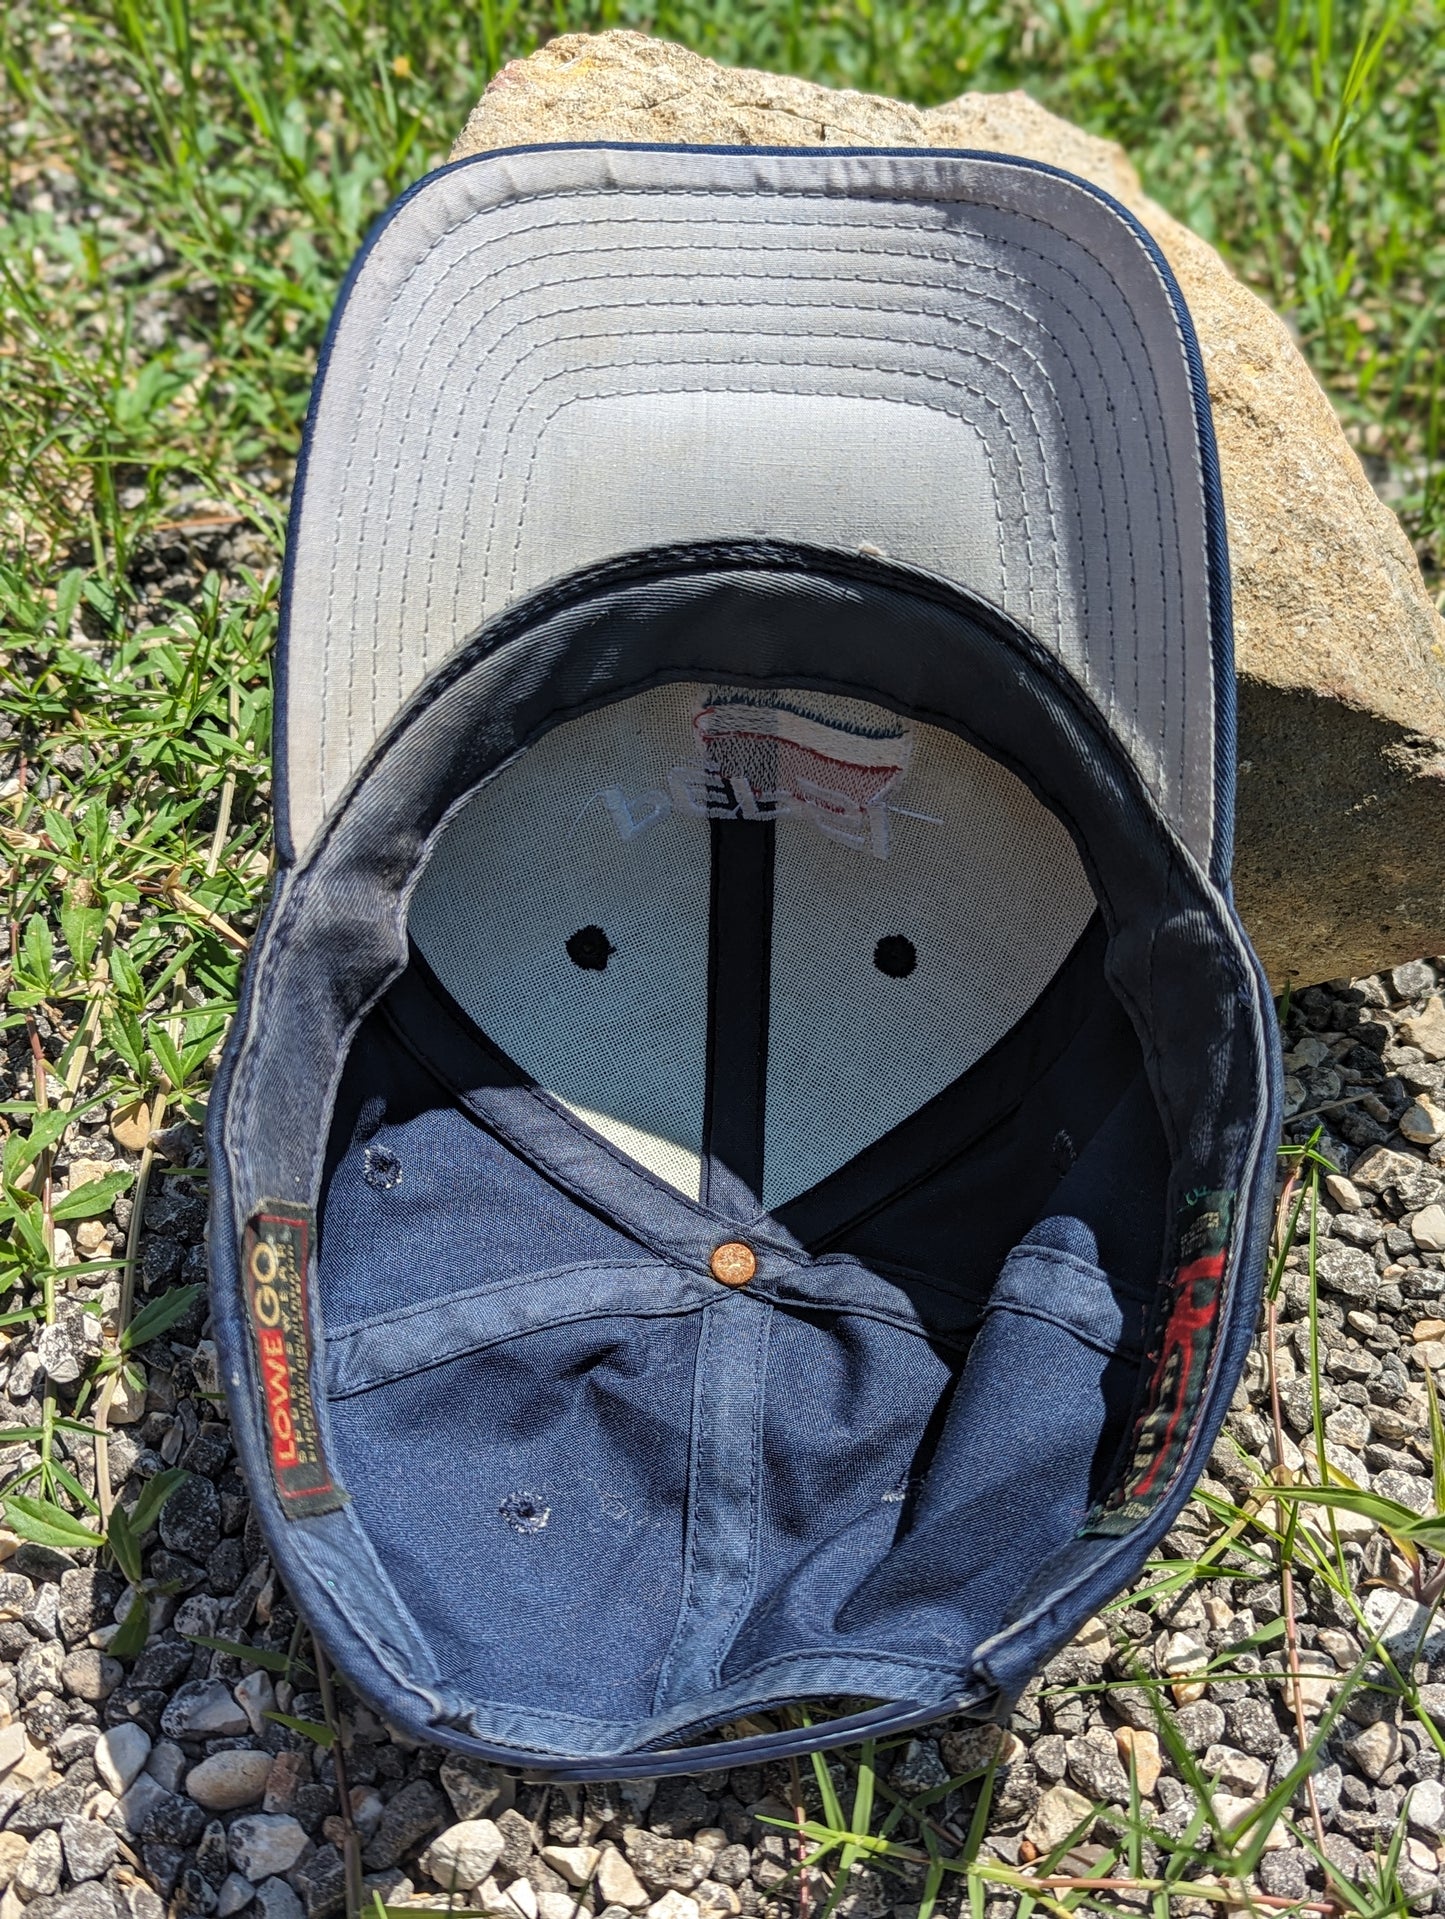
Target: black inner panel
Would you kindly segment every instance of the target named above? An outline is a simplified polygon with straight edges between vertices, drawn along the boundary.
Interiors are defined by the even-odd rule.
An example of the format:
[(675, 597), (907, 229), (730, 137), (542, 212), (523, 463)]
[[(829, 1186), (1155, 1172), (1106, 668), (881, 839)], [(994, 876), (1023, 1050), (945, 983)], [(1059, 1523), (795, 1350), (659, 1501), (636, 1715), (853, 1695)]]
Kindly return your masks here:
[(771, 823), (715, 820), (711, 824), (711, 868), (709, 928), (707, 1080), (704, 1112), (702, 1202), (730, 1212), (748, 1211), (745, 1195), (755, 1204), (762, 1196), (774, 862), (776, 829)]

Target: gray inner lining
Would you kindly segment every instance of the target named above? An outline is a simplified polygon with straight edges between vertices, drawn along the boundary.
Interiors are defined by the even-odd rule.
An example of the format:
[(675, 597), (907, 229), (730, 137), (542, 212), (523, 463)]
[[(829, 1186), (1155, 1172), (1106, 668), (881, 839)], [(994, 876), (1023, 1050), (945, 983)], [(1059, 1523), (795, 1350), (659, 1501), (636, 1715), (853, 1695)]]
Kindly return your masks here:
[(304, 846), (367, 748), (420, 681), (488, 616), (546, 580), (611, 553), (685, 539), (768, 534), (850, 549), (869, 546), (958, 580), (1016, 616), (1079, 675), (1201, 857), (1212, 833), (1212, 680), (1202, 486), (1185, 350), (1166, 288), (1136, 233), (1083, 186), (1003, 160), (931, 154), (727, 154), (620, 148), (491, 155), (435, 177), (394, 215), (363, 265), (330, 349), (297, 519), (287, 644), (288, 793), (293, 838)]

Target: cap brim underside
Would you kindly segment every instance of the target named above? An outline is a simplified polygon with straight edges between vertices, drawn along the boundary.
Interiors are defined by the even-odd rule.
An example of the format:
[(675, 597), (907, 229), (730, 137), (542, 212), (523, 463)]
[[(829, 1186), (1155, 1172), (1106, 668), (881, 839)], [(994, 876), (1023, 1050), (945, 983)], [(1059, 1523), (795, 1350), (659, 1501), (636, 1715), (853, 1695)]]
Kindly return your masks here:
[(291, 847), (303, 851), (364, 757), (420, 682), (491, 616), (544, 583), (619, 553), (690, 540), (763, 536), (881, 554), (940, 574), (988, 598), (1057, 652), (1132, 754), (1157, 802), (1203, 865), (1214, 851), (1216, 692), (1209, 563), (1211, 501), (1186, 322), (1159, 258), (1134, 223), (1094, 188), (1029, 163), (974, 155), (562, 146), (484, 155), (434, 175), (390, 214), (359, 263), (327, 344), (293, 516), (284, 645), (282, 797)]

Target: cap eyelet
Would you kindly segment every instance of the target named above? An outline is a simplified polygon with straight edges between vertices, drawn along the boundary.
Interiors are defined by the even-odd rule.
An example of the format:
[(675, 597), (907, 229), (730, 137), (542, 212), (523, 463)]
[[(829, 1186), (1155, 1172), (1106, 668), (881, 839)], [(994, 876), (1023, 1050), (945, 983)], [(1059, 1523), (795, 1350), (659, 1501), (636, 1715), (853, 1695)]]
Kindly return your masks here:
[(875, 966), (888, 977), (901, 979), (912, 973), (917, 963), (916, 949), (912, 941), (901, 935), (888, 935), (879, 939), (875, 947), (873, 957)]
[(570, 959), (579, 969), (600, 972), (605, 970), (609, 959), (616, 951), (603, 929), (595, 925), (581, 927), (569, 936), (565, 943), (565, 949)]

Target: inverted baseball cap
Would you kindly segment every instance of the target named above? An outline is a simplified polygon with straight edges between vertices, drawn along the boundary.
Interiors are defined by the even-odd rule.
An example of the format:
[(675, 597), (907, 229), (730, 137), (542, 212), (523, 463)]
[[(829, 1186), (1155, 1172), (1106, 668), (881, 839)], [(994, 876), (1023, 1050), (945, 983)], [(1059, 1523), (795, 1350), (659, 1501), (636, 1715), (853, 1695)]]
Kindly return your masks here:
[(409, 1736), (578, 1779), (699, 1770), (966, 1714), (992, 1717), (1160, 1543), (1207, 1456), (1241, 1369), (1259, 1299), (1279, 1102), (1270, 997), (1230, 901), (1233, 679), (1223, 519), (1204, 377), (1182, 298), (1150, 237), (1097, 188), (1028, 161), (970, 153), (575, 145), (487, 153), (432, 174), (385, 215), (347, 280), (321, 361), (291, 516), (274, 753), (281, 867), (211, 1104), (213, 1319), (240, 1452), (274, 1561), (327, 1650), (360, 1693)]

